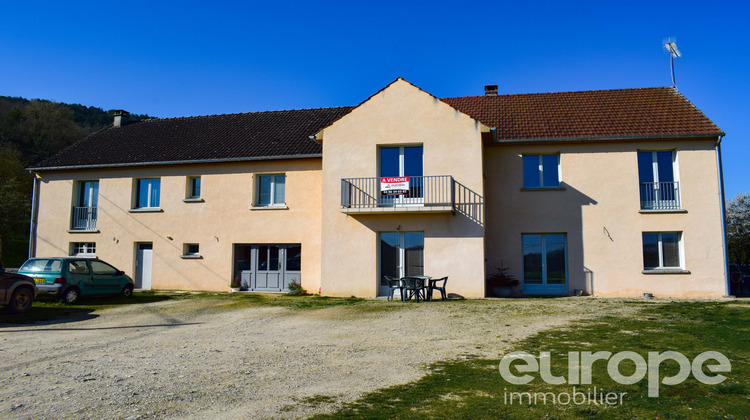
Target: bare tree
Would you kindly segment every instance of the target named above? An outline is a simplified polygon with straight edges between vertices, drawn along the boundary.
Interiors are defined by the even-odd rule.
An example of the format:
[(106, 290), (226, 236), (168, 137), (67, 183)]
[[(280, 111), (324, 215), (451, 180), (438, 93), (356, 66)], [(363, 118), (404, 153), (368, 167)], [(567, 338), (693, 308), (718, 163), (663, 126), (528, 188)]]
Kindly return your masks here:
[(740, 264), (746, 264), (750, 263), (750, 192), (743, 194), (737, 194), (734, 199), (730, 200), (727, 204), (726, 213), (726, 229), (729, 261)]

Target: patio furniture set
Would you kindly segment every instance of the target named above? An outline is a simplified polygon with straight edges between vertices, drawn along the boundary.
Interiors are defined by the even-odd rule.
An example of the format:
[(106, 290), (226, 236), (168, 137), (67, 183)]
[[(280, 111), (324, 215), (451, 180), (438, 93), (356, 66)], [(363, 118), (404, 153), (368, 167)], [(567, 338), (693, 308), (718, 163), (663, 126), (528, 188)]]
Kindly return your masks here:
[(446, 285), (448, 276), (436, 279), (429, 276), (409, 276), (398, 278), (388, 276), (384, 276), (389, 288), (388, 300), (393, 300), (395, 291), (399, 290), (402, 302), (412, 299), (417, 301), (424, 300), (428, 301), (432, 300), (434, 291), (439, 291), (443, 301), (447, 300)]

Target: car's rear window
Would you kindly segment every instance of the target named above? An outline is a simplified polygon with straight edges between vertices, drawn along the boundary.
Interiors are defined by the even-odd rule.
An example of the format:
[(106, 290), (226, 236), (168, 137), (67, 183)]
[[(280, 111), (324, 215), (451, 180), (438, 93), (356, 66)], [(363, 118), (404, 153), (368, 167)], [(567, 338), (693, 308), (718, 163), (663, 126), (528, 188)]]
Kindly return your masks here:
[(55, 259), (32, 259), (23, 264), (19, 271), (39, 272), (60, 272), (61, 266), (61, 260)]

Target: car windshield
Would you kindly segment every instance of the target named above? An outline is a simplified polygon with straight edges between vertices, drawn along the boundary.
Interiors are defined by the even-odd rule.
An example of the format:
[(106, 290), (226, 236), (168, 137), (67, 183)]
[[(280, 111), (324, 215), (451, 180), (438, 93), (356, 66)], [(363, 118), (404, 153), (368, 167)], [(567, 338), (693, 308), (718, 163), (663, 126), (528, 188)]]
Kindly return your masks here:
[(19, 271), (37, 272), (59, 272), (61, 268), (61, 260), (55, 259), (32, 259), (23, 264)]

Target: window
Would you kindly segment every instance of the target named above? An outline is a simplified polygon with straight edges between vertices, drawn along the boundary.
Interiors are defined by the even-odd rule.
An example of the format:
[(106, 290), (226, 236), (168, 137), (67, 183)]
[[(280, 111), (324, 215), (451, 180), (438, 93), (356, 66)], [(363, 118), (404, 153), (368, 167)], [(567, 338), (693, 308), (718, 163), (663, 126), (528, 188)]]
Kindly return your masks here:
[(20, 267), (19, 271), (46, 272), (59, 272), (61, 268), (62, 264), (61, 260), (55, 259), (30, 259)]
[(279, 262), (280, 246), (258, 246), (257, 271), (279, 271)]
[(640, 191), (641, 208), (651, 210), (661, 210), (680, 209), (679, 192), (679, 185), (676, 179), (675, 156), (674, 151), (640, 151), (638, 154), (638, 164)]
[(301, 245), (288, 245), (286, 251), (286, 271), (301, 271)]
[(665, 269), (682, 269), (681, 257), (682, 251), (681, 232), (650, 232), (642, 234), (643, 240), (643, 250), (644, 270)]
[(94, 256), (96, 252), (96, 244), (93, 242), (75, 242), (71, 244), (71, 251), (70, 256)]
[(96, 230), (98, 193), (98, 186), (99, 182), (96, 180), (88, 180), (86, 181), (78, 181), (76, 184), (75, 200), (73, 208), (72, 223), (71, 229), (75, 230)]
[(136, 193), (135, 208), (159, 208), (160, 178), (145, 178), (136, 180)]
[(68, 265), (68, 271), (73, 274), (90, 274), (89, 268), (88, 267), (86, 263), (86, 261), (71, 261)]
[(199, 244), (193, 243), (185, 243), (183, 246), (183, 256), (191, 256), (195, 257), (200, 256), (199, 249)]
[(200, 198), (201, 194), (201, 176), (191, 176), (187, 178), (187, 190), (186, 199), (195, 199)]
[(98, 274), (113, 275), (117, 274), (118, 270), (110, 265), (101, 261), (97, 261), (93, 260), (95, 261), (90, 261), (91, 268), (94, 274)]
[(256, 189), (255, 206), (259, 207), (276, 206), (285, 206), (285, 174), (272, 174), (270, 175), (258, 175), (256, 178)]
[(556, 188), (560, 187), (560, 175), (559, 154), (535, 154), (531, 155), (523, 155), (523, 184), (524, 188)]

